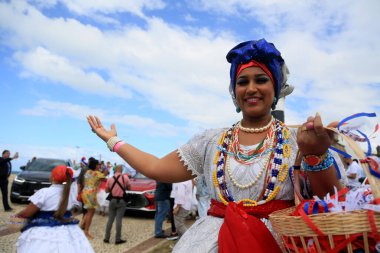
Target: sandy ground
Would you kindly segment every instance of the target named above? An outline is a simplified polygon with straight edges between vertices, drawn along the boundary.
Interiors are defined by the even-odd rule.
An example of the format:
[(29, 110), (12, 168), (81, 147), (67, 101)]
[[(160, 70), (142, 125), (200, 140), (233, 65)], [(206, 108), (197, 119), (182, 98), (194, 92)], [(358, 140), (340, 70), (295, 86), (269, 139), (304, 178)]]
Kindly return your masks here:
[[(95, 215), (89, 232), (94, 236), (94, 239), (90, 241), (93, 248), (96, 253), (110, 252), (117, 253), (123, 253), (153, 236), (154, 226), (154, 218), (152, 214), (148, 215), (145, 213), (127, 213), (123, 220), (122, 237), (123, 239), (127, 239), (127, 243), (119, 245), (114, 245), (114, 226), (111, 235), (111, 243), (107, 244), (103, 243), (104, 232), (107, 220), (107, 216)], [(16, 252), (15, 244), (20, 233), (14, 233), (6, 236), (0, 236), (0, 253), (11, 253)], [(4, 212), (1, 202), (0, 209), (0, 230), (8, 224), (9, 216), (18, 212), (26, 206), (25, 204), (11, 204), (14, 210), (11, 212)], [(169, 228), (169, 224), (164, 222), (164, 229)], [(162, 239), (155, 239), (159, 245), (162, 241)], [(81, 215), (76, 218), (81, 218)], [(9, 181), (12, 182), (13, 178)], [(9, 185), (10, 188), (11, 183)]]

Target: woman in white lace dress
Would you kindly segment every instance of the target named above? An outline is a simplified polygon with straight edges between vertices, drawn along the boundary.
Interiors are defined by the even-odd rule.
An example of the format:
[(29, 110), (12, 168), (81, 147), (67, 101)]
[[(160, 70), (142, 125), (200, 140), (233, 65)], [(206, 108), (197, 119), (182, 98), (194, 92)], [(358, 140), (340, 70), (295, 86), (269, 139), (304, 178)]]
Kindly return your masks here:
[[(333, 192), (333, 186), (340, 187), (333, 164), (333, 158), (328, 148), (331, 144), (331, 138), (323, 126), (320, 116), (311, 117), (298, 129), (289, 129), (281, 122), (273, 118), (271, 114), (286, 85), (288, 70), (280, 53), (272, 44), (262, 39), (257, 41), (248, 41), (239, 44), (228, 53), (227, 60), (231, 63), (230, 78), (230, 92), (238, 113), (242, 111), (242, 120), (227, 128), (208, 130), (194, 137), (186, 144), (161, 159), (142, 151), (119, 139), (114, 124), (109, 131), (104, 128), (98, 117), (89, 116), (88, 121), (93, 131), (106, 142), (111, 151), (116, 152), (135, 169), (147, 176), (162, 182), (175, 182), (184, 181), (200, 175), (205, 175), (212, 200), (208, 216), (200, 219), (184, 234), (174, 248), (174, 252), (281, 252), (281, 250), (270, 230), (270, 225), (266, 219), (271, 212), (294, 205), (294, 194), (292, 182), (289, 176), (289, 170), (294, 164), (297, 151), (303, 154), (302, 167), (308, 174), (309, 187), (313, 194), (320, 196)], [(299, 169), (300, 158), (297, 163), (294, 169)]]

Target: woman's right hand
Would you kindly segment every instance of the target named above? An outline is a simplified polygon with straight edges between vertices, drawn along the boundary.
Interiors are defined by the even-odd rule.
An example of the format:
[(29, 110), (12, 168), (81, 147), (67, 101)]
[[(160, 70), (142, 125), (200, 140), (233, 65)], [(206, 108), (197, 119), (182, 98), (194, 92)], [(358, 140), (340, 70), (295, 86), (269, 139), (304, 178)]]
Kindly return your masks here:
[(98, 136), (104, 141), (106, 142), (112, 137), (117, 136), (116, 128), (114, 124), (111, 124), (110, 130), (105, 129), (102, 124), (100, 120), (97, 116), (87, 116), (87, 119), (90, 126), (93, 132)]

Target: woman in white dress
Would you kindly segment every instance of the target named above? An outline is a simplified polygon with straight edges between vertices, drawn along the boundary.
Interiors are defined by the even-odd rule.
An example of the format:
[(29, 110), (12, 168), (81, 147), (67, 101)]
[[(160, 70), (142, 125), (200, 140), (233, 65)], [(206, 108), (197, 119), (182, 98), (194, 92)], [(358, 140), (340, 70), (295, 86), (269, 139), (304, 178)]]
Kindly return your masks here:
[(16, 217), (27, 218), (28, 221), (22, 230), (22, 232), (16, 243), (18, 253), (34, 252), (43, 253), (61, 252), (80, 253), (92, 253), (94, 252), (88, 240), (78, 225), (79, 221), (71, 217), (71, 210), (77, 196), (70, 192), (73, 173), (71, 169), (63, 165), (59, 165), (52, 170), (51, 179), (52, 184), (50, 187), (41, 189), (29, 198), (30, 204), (23, 210), (16, 215)]
[(208, 216), (200, 219), (184, 234), (176, 245), (173, 252), (281, 252), (280, 247), (271, 232), (271, 227), (266, 218), (271, 212), (294, 205), (294, 194), (292, 182), (288, 173), (291, 167), (299, 169), (300, 159), (294, 164), (297, 151), (303, 154), (302, 167), (308, 177), (310, 189), (314, 195), (323, 196), (329, 192), (333, 193), (334, 186), (341, 188), (333, 163), (333, 156), (328, 150), (332, 140), (328, 131), (324, 128), (319, 114), (310, 118), (298, 129), (290, 129), (281, 122), (271, 116), (271, 109), (274, 109), (279, 98), (284, 94), (283, 90), (287, 87), (286, 83), (288, 70), (280, 53), (272, 44), (262, 39), (255, 41), (248, 41), (239, 44), (228, 53), (227, 60), (231, 63), (230, 78), (230, 92), (237, 112), (242, 112), (242, 120), (228, 128), (209, 130), (194, 137), (186, 144), (162, 158), (146, 153), (119, 139), (114, 124), (110, 130), (105, 129), (98, 117), (90, 116), (88, 120), (93, 132), (106, 142), (109, 149), (119, 155), (136, 170), (151, 178), (164, 182), (176, 182), (185, 181), (204, 174), (212, 198)]

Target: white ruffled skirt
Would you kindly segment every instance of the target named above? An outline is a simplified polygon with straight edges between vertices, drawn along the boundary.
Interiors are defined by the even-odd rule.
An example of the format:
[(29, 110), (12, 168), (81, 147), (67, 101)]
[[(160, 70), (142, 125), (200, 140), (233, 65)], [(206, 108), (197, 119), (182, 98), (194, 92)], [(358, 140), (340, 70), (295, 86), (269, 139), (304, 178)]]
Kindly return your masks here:
[(91, 246), (83, 231), (79, 227), (78, 225), (62, 225), (64, 226), (49, 227), (45, 226), (37, 227), (33, 227), (23, 232), (18, 239), (16, 243), (17, 253), (28, 253), (32, 252), (41, 253), (69, 253), (95, 253)]

